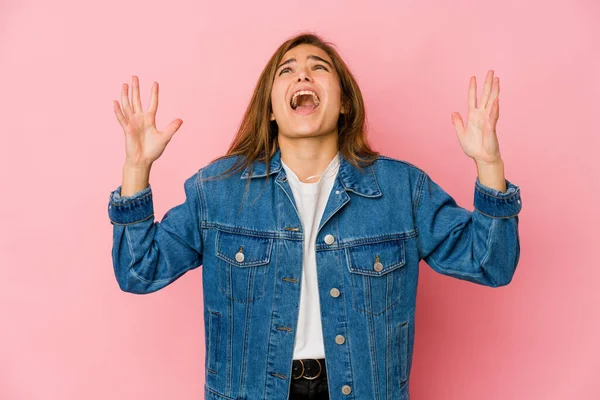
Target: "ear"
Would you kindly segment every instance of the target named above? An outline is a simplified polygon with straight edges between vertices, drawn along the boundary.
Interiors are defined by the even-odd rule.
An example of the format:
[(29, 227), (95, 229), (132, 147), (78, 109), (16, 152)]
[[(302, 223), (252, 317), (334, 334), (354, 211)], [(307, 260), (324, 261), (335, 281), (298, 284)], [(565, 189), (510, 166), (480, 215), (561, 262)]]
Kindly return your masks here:
[(275, 118), (273, 113), (271, 111), (270, 116), (270, 121), (275, 121)]
[(345, 114), (346, 110), (344, 105), (345, 104), (341, 103), (340, 108), (340, 112), (341, 114)]

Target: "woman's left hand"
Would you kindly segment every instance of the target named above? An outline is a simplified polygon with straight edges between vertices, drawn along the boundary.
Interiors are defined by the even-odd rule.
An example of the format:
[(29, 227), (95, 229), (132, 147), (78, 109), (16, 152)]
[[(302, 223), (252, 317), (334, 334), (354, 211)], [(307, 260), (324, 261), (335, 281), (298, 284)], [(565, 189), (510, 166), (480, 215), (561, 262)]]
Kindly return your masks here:
[(479, 104), (477, 102), (477, 88), (475, 75), (471, 77), (468, 94), (468, 113), (466, 126), (463, 125), (463, 120), (458, 112), (452, 113), (452, 122), (456, 130), (459, 141), (465, 154), (470, 157), (478, 164), (490, 165), (488, 164), (502, 163), (496, 131), (496, 126), (499, 115), (499, 105), (498, 101), (499, 89), (499, 78), (494, 78), (494, 71), (490, 70), (487, 75), (482, 95)]

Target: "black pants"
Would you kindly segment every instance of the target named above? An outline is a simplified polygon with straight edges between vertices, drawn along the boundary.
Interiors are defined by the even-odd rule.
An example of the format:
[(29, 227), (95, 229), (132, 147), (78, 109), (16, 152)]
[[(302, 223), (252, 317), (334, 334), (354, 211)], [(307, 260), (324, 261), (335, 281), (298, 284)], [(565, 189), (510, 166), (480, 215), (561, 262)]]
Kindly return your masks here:
[[(307, 379), (304, 377), (297, 379), (291, 379), (290, 388), (289, 400), (329, 400), (327, 377), (324, 358), (320, 360), (322, 367), (321, 373), (316, 379)], [(300, 372), (297, 372), (293, 375), (300, 376)], [(309, 376), (315, 376), (314, 374), (308, 373)]]

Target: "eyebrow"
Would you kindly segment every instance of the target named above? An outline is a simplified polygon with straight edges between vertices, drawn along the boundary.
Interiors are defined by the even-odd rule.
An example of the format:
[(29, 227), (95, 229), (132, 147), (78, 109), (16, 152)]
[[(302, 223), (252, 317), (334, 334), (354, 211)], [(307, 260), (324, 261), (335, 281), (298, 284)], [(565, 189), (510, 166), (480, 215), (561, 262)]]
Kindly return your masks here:
[[(331, 68), (333, 69), (333, 67), (331, 63), (324, 59), (318, 56), (314, 55), (309, 55), (308, 54), (307, 59), (311, 59), (315, 60), (320, 61), (326, 64)], [(290, 63), (298, 61), (294, 58), (290, 58), (278, 66), (277, 69), (278, 70), (283, 66)]]

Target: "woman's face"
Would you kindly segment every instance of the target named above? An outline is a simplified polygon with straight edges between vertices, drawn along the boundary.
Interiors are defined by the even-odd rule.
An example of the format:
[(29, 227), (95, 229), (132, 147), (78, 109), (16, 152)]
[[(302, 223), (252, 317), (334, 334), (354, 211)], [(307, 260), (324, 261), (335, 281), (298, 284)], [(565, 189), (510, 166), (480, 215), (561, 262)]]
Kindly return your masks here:
[(276, 121), (280, 134), (291, 137), (308, 137), (337, 132), (337, 124), (340, 114), (343, 110), (341, 103), (341, 91), (338, 74), (333, 67), (333, 63), (325, 51), (315, 46), (307, 44), (302, 44), (290, 50), (285, 54), (276, 71), (271, 94), (271, 101), (273, 112), (270, 119)]

